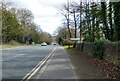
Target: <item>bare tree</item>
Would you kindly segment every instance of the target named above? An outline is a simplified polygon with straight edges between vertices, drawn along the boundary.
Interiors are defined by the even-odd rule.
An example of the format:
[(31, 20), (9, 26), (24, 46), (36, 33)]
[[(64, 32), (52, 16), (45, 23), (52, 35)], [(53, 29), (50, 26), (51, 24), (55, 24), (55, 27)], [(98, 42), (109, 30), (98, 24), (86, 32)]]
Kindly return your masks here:
[[(73, 14), (74, 24), (74, 38), (77, 38), (77, 21), (78, 17), (77, 19), (77, 13), (79, 13), (79, 9), (78, 11), (79, 7), (79, 4), (75, 2), (71, 2), (70, 7), (70, 12), (72, 16)], [(75, 42), (73, 47), (76, 47), (76, 42)]]
[(69, 33), (69, 38), (71, 38), (72, 37), (69, 25), (70, 25), (69, 20), (70, 20), (69, 17), (70, 16), (69, 9), (69, 1), (67, 1), (67, 4), (63, 4), (63, 9), (61, 11), (61, 15), (62, 13), (65, 18), (67, 22), (67, 26)]

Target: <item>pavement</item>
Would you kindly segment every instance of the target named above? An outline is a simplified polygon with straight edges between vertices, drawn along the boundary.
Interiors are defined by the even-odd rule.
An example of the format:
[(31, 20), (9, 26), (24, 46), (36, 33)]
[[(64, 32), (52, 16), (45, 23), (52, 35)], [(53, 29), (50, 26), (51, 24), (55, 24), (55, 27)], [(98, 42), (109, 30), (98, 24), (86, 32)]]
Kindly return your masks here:
[(54, 53), (44, 66), (37, 74), (37, 75), (32, 78), (35, 79), (76, 79), (76, 75), (73, 67), (70, 60), (68, 55), (67, 54), (67, 53), (64, 49), (63, 47), (59, 46), (58, 46)]
[(90, 62), (92, 61), (90, 60), (94, 59), (90, 57), (85, 53), (82, 53), (78, 50), (74, 49), (66, 49), (67, 53), (69, 57), (69, 59), (70, 59), (76, 74), (77, 79), (107, 79), (104, 74), (101, 70), (101, 69), (96, 66)]
[(82, 79), (105, 79), (104, 74), (102, 74), (98, 68), (92, 65), (88, 62), (88, 60), (81, 56), (80, 55), (77, 51), (77, 54), (76, 51), (70, 50), (64, 50), (64, 48), (60, 46), (59, 45), (52, 56), (43, 67), (36, 75), (36, 76), (33, 77), (33, 79), (75, 79), (73, 80)]

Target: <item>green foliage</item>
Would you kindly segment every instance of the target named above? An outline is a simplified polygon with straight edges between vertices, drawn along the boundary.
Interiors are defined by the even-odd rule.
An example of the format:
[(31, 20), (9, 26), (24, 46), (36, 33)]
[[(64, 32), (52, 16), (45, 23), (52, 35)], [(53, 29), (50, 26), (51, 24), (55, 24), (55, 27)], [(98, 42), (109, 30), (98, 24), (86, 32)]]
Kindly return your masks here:
[[(29, 9), (23, 9), (25, 8), (17, 9), (15, 7), (13, 11), (11, 6), (11, 8), (6, 8), (8, 7), (7, 4), (3, 3), (2, 2), (2, 6), (0, 6), (0, 12), (3, 14), (0, 14), (2, 17), (2, 42), (4, 43), (8, 43), (15, 44), (16, 42), (23, 43), (27, 43), (29, 42), (30, 45), (32, 42), (38, 43), (42, 42), (42, 40), (44, 37), (44, 35), (42, 39), (41, 33), (42, 31), (42, 29), (41, 31), (39, 27), (38, 29), (38, 26), (33, 22), (33, 18), (34, 18), (31, 12), (32, 11), (27, 10)], [(45, 39), (49, 44), (52, 40), (52, 39), (50, 35), (45, 36), (46, 39)], [(28, 36), (31, 39), (29, 40), (28, 40)]]
[(39, 41), (44, 42), (48, 43), (46, 44), (51, 44), (53, 40), (52, 37), (52, 35), (46, 32), (42, 32), (40, 35), (40, 39), (42, 40)]
[[(99, 40), (102, 38), (104, 38), (110, 40), (111, 42), (118, 41), (120, 40), (120, 27), (119, 29), (120, 25), (120, 1), (118, 2), (111, 2), (111, 0), (109, 0), (107, 3), (106, 0), (103, 0), (103, 2), (88, 2), (81, 5), (77, 4), (79, 5), (79, 9), (78, 7), (74, 7), (75, 10), (76, 8), (76, 12), (80, 12), (81, 15), (84, 15), (84, 17), (79, 16), (80, 20), (76, 20), (78, 21), (77, 22), (79, 21), (80, 23), (79, 30), (80, 28), (80, 35), (83, 36), (86, 42), (94, 42), (96, 39)], [(64, 31), (60, 34), (62, 35)], [(66, 36), (69, 34), (65, 33), (67, 34)], [(77, 5), (72, 5), (75, 6)], [(72, 20), (71, 18), (70, 20)], [(80, 7), (81, 6), (83, 7)], [(71, 14), (71, 11), (70, 12)], [(75, 35), (75, 32), (74, 33)]]
[(120, 40), (120, 1), (118, 2), (114, 2), (113, 4), (114, 14), (114, 18), (115, 30), (115, 40), (118, 41)]
[(95, 41), (93, 45), (93, 57), (95, 57), (99, 59), (104, 59), (104, 49), (103, 44), (104, 46), (104, 41)]
[(86, 42), (81, 42), (83, 43), (80, 43), (78, 47), (80, 48), (80, 52), (83, 52), (84, 50), (84, 43)]
[(120, 43), (120, 39), (118, 42)]
[(18, 45), (19, 43), (14, 40), (12, 40), (7, 44), (12, 45)]
[(84, 39), (84, 42), (91, 42), (91, 40), (90, 36), (86, 36)]
[(102, 29), (105, 35), (106, 39), (109, 39), (110, 41), (110, 32), (108, 31), (110, 31), (107, 21), (107, 14), (106, 10), (107, 12), (107, 7), (106, 2), (101, 2), (101, 19), (103, 24), (103, 28)]
[(104, 59), (104, 45), (105, 43), (109, 43), (110, 41), (104, 38), (105, 39), (96, 40), (93, 44), (93, 57), (100, 59)]
[[(5, 40), (6, 42), (10, 42), (8, 41), (15, 39), (16, 37), (20, 32), (20, 27), (19, 29), (20, 26), (14, 14), (4, 8), (2, 10), (3, 15), (2, 13), (2, 36)], [(4, 42), (4, 40), (2, 41)]]
[(99, 40), (97, 40), (95, 41), (106, 43), (110, 43), (110, 40), (103, 38)]

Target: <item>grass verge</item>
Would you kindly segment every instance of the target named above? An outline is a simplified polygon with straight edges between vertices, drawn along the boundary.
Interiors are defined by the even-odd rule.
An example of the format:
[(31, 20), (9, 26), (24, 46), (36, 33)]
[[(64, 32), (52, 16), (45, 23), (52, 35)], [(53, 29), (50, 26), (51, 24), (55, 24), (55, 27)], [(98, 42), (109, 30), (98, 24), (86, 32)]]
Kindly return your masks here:
[[(64, 49), (69, 49), (69, 45), (66, 45), (62, 47), (66, 48)], [(70, 45), (70, 48), (73, 48), (73, 45)]]
[(26, 46), (22, 44), (13, 45), (9, 44), (2, 44), (4, 45), (0, 45), (1, 47), (1, 49), (13, 48), (21, 46)]
[(1, 50), (9, 48), (13, 48), (23, 46), (29, 46), (33, 45), (33, 46), (37, 44), (30, 44), (32, 45), (24, 44), (13, 44), (15, 45), (7, 44), (3, 44), (1, 45), (0, 46), (0, 50)]

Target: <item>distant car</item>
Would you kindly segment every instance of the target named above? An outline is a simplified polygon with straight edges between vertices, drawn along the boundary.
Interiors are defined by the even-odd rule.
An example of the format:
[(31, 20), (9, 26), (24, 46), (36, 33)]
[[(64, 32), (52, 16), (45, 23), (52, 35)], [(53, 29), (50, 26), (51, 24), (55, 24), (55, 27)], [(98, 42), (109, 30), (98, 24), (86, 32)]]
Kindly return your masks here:
[(42, 44), (41, 42), (41, 46), (47, 46), (47, 43), (43, 42)]
[(53, 44), (56, 45), (56, 43)]

